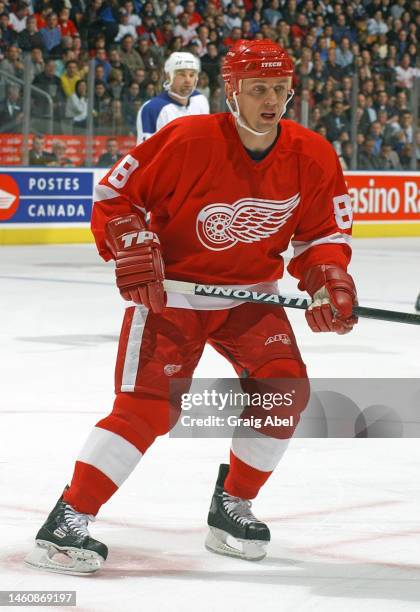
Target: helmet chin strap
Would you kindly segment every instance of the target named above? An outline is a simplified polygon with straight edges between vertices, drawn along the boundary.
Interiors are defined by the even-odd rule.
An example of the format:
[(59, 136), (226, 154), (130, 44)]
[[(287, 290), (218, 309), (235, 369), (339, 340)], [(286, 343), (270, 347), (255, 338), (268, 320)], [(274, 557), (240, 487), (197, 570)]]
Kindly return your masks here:
[(172, 80), (168, 81), (163, 82), (163, 88), (173, 97), (182, 101), (188, 101), (197, 85), (198, 79), (198, 74), (191, 93), (191, 94), (187, 96), (180, 96), (182, 95), (176, 93), (171, 90)]
[[(235, 104), (237, 110), (234, 110), (231, 104), (226, 97), (226, 103), (230, 112), (231, 112), (239, 126), (256, 136), (264, 136), (271, 132), (272, 128), (270, 130), (263, 132), (259, 132), (246, 125), (242, 119), (240, 115), (239, 105), (237, 99), (237, 93), (236, 91), (232, 93)], [(291, 89), (285, 102), (283, 110), (279, 118), (279, 121), (283, 116), (287, 110), (287, 106), (293, 97), (294, 93), (294, 89)]]

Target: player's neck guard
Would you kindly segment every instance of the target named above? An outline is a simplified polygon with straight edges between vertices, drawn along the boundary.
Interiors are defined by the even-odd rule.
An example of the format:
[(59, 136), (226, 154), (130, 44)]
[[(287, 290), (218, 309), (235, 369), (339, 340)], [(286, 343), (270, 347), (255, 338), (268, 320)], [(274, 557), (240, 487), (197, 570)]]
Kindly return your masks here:
[[(228, 99), (226, 97), (226, 103), (230, 112), (231, 112), (235, 119), (237, 124), (241, 127), (254, 135), (259, 136), (264, 136), (271, 132), (271, 129), (267, 131), (263, 132), (259, 132), (253, 129), (247, 125), (242, 119), (240, 115), (239, 105), (237, 99), (237, 93), (235, 90), (233, 93), (233, 97), (235, 104), (237, 110), (234, 110)], [(287, 110), (287, 106), (293, 97), (294, 93), (294, 89), (291, 89), (287, 98), (285, 102), (283, 111), (280, 116), (279, 121), (283, 116)]]

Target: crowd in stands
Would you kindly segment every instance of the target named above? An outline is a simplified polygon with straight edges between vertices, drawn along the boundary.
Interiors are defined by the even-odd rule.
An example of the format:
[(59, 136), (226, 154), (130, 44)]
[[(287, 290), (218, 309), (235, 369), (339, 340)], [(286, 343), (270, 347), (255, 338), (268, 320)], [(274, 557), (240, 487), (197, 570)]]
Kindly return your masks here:
[[(22, 87), (17, 83), (8, 83), (2, 72), (22, 79), (24, 71), (23, 55), (29, 54), (34, 86), (53, 97), (54, 133), (84, 133), (87, 121), (87, 78), (89, 61), (93, 58), (95, 67), (94, 133), (111, 136), (135, 133), (136, 115), (141, 105), (162, 90), (164, 80), (163, 65), (170, 52), (186, 49), (202, 60), (197, 89), (209, 99), (211, 112), (225, 111), (220, 78), (220, 67), (229, 46), (238, 39), (272, 39), (283, 45), (296, 61), (295, 97), (287, 112), (287, 118), (300, 120), (303, 100), (309, 104), (309, 127), (323, 135), (334, 144), (344, 169), (350, 168), (355, 143), (350, 139), (351, 101), (355, 73), (359, 78), (356, 115), (357, 125), (357, 168), (362, 169), (409, 169), (413, 146), (419, 163), (419, 132), (413, 124), (413, 85), (420, 72), (416, 67), (418, 38), (420, 26), (420, 0), (163, 0), (46, 0), (16, 1), (0, 0), (0, 132), (15, 132), (21, 129), (23, 118)], [(34, 130), (42, 131), (50, 112), (47, 98), (34, 92), (31, 108)]]

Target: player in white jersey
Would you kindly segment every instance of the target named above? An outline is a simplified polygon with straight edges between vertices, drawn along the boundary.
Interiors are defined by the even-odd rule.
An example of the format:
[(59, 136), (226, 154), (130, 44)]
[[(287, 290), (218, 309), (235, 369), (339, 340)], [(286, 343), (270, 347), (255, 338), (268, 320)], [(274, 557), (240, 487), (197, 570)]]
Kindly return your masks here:
[(164, 85), (165, 91), (143, 104), (138, 113), (137, 120), (137, 144), (141, 143), (174, 119), (185, 116), (209, 114), (209, 106), (207, 98), (195, 89), (197, 84), (200, 67), (200, 60), (190, 53), (184, 52), (174, 52), (167, 60), (164, 68), (167, 79)]

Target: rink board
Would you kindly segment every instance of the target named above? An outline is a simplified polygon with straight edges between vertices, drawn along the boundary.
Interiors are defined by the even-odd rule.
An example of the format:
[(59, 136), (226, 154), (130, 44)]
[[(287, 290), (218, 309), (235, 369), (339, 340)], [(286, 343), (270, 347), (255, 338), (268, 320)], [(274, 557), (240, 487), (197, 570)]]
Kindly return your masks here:
[[(58, 168), (0, 167), (0, 245), (85, 243), (94, 241), (89, 226), (92, 209), (93, 188), (105, 173), (107, 169), (77, 168)], [(345, 176), (354, 209), (354, 221), (353, 236), (358, 237), (411, 237), (420, 236), (419, 172), (390, 172), (373, 174), (369, 172), (346, 172)]]

